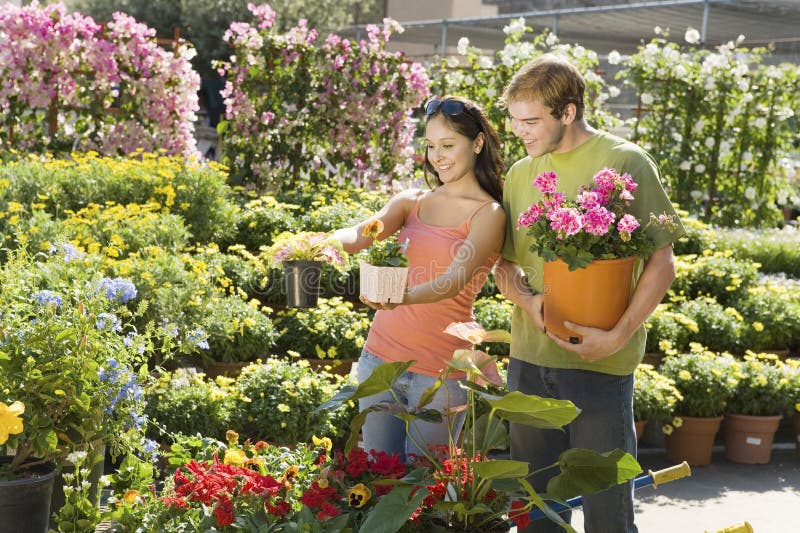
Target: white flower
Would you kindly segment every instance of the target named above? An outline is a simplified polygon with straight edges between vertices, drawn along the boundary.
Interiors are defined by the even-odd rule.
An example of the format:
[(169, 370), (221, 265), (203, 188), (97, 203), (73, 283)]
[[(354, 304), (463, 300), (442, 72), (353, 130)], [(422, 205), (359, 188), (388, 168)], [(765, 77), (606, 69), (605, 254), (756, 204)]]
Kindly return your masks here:
[(583, 46), (579, 45), (575, 45), (573, 48), (573, 55), (576, 57), (583, 57), (585, 54), (585, 49)]
[(615, 86), (609, 86), (608, 88), (609, 96), (613, 98), (619, 96), (620, 92), (619, 88)]
[(493, 62), (491, 57), (485, 56), (481, 56), (478, 60), (478, 64), (480, 68), (485, 69), (491, 69), (493, 65)]
[(767, 119), (763, 117), (759, 117), (755, 119), (754, 124), (755, 127), (761, 129), (766, 127), (767, 123)]
[(75, 451), (67, 455), (66, 460), (74, 465), (80, 463), (85, 459), (87, 455), (87, 451)]
[(654, 33), (657, 35), (659, 35), (663, 33), (663, 31), (661, 27), (659, 26), (655, 26), (654, 29)]
[(679, 166), (680, 169), (686, 171), (690, 170), (691, 166), (691, 162), (687, 160), (683, 160)]
[(750, 186), (745, 189), (744, 194), (745, 198), (751, 201), (755, 199), (756, 195), (756, 191), (754, 187)]
[(748, 162), (752, 160), (753, 156), (751, 152), (749, 151), (745, 151), (742, 155), (742, 159), (744, 162)]
[(691, 198), (696, 201), (700, 200), (701, 199), (703, 195), (702, 191), (698, 190), (692, 190), (690, 193)]
[(653, 103), (654, 102), (654, 98), (651, 94), (647, 93), (642, 93), (641, 96), (641, 102), (645, 105), (649, 105)]
[(485, 93), (487, 97), (491, 98), (495, 96), (496, 96), (497, 92), (495, 88), (494, 87), (490, 87), (486, 89)]
[(697, 44), (700, 39), (700, 34), (696, 29), (689, 27), (685, 34), (685, 40), (690, 44)]
[(612, 65), (616, 65), (620, 63), (622, 59), (621, 55), (618, 51), (614, 50), (612, 50), (608, 55), (608, 63)]
[(701, 163), (698, 163), (694, 168), (695, 172), (699, 173), (703, 173), (706, 169), (705, 165)]
[(779, 205), (786, 205), (788, 200), (788, 191), (784, 190), (780, 190), (776, 196), (776, 200)]
[(545, 43), (549, 46), (551, 47), (555, 45), (558, 41), (558, 40), (557, 36), (551, 33), (549, 33), (546, 38)]
[(672, 135), (671, 135), (674, 141), (679, 143), (682, 142), (683, 138), (683, 136), (678, 132), (673, 132)]
[(513, 19), (509, 25), (504, 27), (503, 32), (508, 35), (514, 35), (524, 33), (525, 29), (525, 18), (519, 18), (517, 19)]
[(457, 49), (458, 53), (462, 55), (466, 55), (468, 51), (469, 45), (470, 43), (468, 38), (467, 37), (464, 37), (460, 38), (457, 45)]
[(701, 119), (694, 124), (693, 128), (693, 132), (697, 133), (701, 131), (704, 127), (705, 126), (705, 122)]
[(450, 68), (454, 68), (458, 67), (460, 63), (458, 58), (452, 56), (447, 58), (447, 66)]
[(687, 71), (684, 65), (680, 64), (678, 64), (674, 69), (675, 76), (679, 78), (683, 78), (687, 75)]
[(712, 137), (707, 137), (705, 140), (705, 146), (710, 149), (711, 147), (712, 149), (715, 144), (715, 139)]
[(463, 84), (467, 86), (471, 86), (475, 83), (474, 77), (470, 74), (469, 74), (464, 77)]

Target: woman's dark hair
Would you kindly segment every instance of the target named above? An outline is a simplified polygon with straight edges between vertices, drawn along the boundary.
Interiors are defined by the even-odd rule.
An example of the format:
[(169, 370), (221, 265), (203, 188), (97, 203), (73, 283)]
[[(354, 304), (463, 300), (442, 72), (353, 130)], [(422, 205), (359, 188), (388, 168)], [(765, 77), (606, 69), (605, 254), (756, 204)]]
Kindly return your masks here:
[[(466, 98), (455, 96), (447, 96), (439, 100), (443, 102), (454, 101), (464, 103), (463, 110), (455, 114), (445, 113), (441, 104), (433, 113), (426, 116), (426, 125), (433, 117), (442, 116), (451, 128), (458, 133), (474, 141), (480, 133), (484, 133), (484, 141), (481, 150), (477, 155), (475, 166), (475, 172), (478, 183), (497, 203), (502, 203), (503, 179), (505, 169), (500, 149), (500, 140), (496, 131), (489, 121), (485, 111), (472, 101)], [(433, 187), (430, 176), (432, 175), (436, 185), (442, 185), (437, 172), (428, 158), (426, 150), (425, 157), (425, 179), (429, 186)]]

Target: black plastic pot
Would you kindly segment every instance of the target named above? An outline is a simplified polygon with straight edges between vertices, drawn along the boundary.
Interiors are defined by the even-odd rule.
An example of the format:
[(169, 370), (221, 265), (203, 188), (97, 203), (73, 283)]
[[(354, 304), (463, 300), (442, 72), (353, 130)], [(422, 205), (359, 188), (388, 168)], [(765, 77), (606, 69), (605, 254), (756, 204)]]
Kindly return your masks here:
[(285, 273), (285, 278), (288, 307), (304, 308), (315, 307), (317, 303), (320, 292), (320, 279), (322, 262), (316, 261), (311, 261), (300, 260), (296, 261), (284, 261), (283, 265)]
[[(22, 478), (6, 481), (0, 481), (0, 533), (47, 533), (49, 525), (50, 508), (53, 483), (56, 472), (55, 463), (49, 462), (32, 467), (26, 470)], [(0, 465), (7, 465), (12, 461), (10, 456), (0, 456)]]

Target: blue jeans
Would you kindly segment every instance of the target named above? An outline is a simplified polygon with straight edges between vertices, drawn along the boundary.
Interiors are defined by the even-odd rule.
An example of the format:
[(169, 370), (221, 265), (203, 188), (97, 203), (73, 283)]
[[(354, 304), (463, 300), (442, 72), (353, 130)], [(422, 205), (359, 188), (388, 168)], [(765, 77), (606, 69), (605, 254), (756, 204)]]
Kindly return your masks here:
[[(511, 358), (508, 367), (508, 390), (571, 401), (582, 410), (575, 420), (565, 427), (565, 431), (540, 429), (514, 423), (510, 425), (510, 451), (512, 459), (530, 462), (532, 471), (553, 464), (562, 452), (569, 448), (585, 448), (603, 453), (619, 448), (635, 456), (637, 452), (633, 413), (633, 375), (617, 376), (583, 370), (548, 368)], [(587, 533), (634, 533), (638, 531), (634, 523), (632, 482), (627, 482), (596, 494), (583, 496), (584, 528)], [(562, 528), (546, 518), (531, 523), (525, 531), (538, 533), (563, 532)], [(529, 480), (537, 492), (544, 492), (549, 479), (558, 473), (557, 467), (533, 476)], [(566, 511), (562, 516), (569, 522), (571, 513)]]
[[(365, 450), (375, 450), (399, 454), (404, 460), (411, 454), (422, 455), (422, 450), (432, 445), (448, 445), (452, 436), (453, 441), (457, 441), (467, 413), (462, 411), (454, 415), (443, 417), (442, 423), (435, 423), (416, 420), (410, 423), (409, 430), (413, 439), (407, 434), (405, 422), (387, 412), (372, 412), (368, 414), (362, 431)], [(406, 409), (416, 407), (423, 393), (435, 383), (438, 378), (408, 371), (396, 380), (391, 390), (358, 400), (361, 411), (380, 402), (394, 403), (396, 397)], [(433, 400), (425, 409), (433, 409), (443, 412), (449, 407), (454, 407), (466, 404), (467, 392), (458, 385), (458, 379), (447, 379), (436, 393)], [(360, 384), (369, 377), (377, 366), (385, 362), (363, 349), (357, 365), (357, 379)]]

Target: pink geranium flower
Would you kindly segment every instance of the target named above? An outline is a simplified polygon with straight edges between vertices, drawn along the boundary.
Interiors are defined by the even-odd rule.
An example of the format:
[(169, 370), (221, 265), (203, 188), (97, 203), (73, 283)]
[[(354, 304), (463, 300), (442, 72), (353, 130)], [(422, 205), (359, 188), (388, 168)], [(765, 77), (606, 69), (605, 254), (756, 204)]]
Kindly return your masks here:
[(633, 204), (637, 184), (629, 174), (619, 174), (614, 168), (602, 168), (593, 178), (593, 186), (580, 186), (575, 200), (567, 200), (567, 193), (558, 190), (558, 176), (553, 172), (543, 172), (533, 180), (532, 186), (540, 190), (542, 195), (540, 200), (520, 213), (517, 220), (517, 230), (524, 226), (535, 239), (531, 249), (537, 252), (546, 262), (561, 258), (572, 269), (584, 267), (596, 259), (611, 259), (635, 256), (646, 257), (653, 250), (653, 243), (644, 228), (652, 226), (672, 227), (675, 223), (671, 215), (663, 214), (658, 216), (651, 214), (649, 223), (644, 227), (634, 214), (628, 212)]

